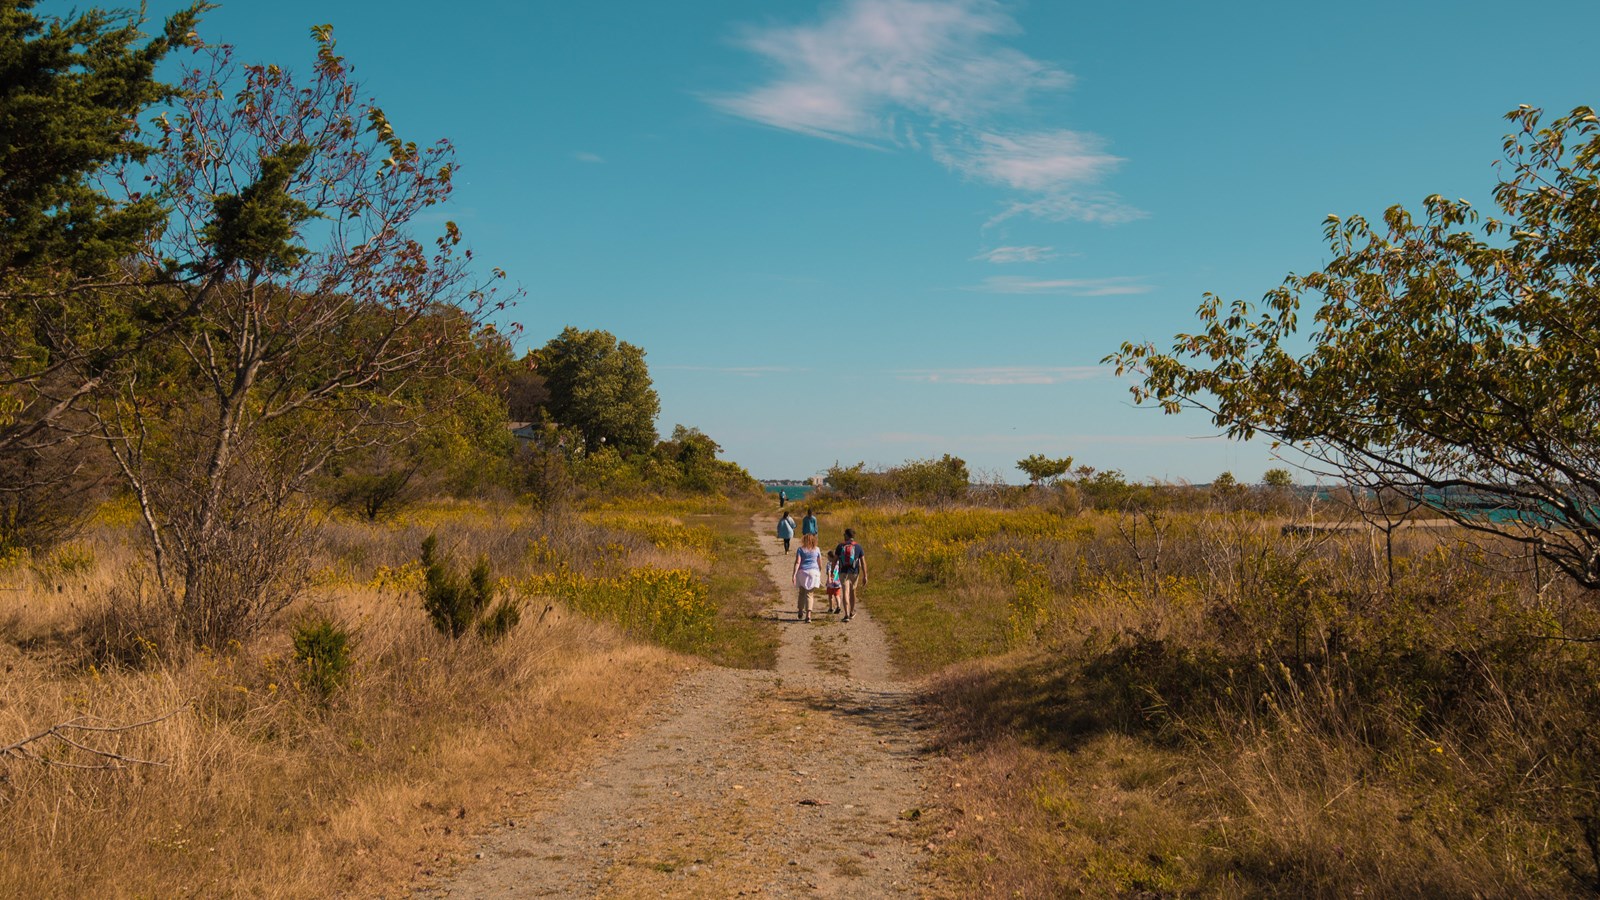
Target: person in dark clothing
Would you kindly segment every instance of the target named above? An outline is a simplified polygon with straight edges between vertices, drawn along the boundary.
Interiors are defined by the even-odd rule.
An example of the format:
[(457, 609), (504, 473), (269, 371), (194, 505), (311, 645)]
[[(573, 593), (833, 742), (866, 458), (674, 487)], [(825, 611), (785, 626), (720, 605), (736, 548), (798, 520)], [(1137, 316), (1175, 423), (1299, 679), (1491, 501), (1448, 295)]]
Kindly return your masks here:
[(784, 512), (777, 523), (777, 535), (783, 542), (785, 552), (790, 551), (790, 542), (795, 533), (795, 528), (794, 523), (787, 512)]
[(844, 541), (837, 545), (834, 552), (841, 586), (841, 604), (844, 614), (841, 621), (848, 622), (853, 618), (856, 608), (858, 586), (863, 587), (867, 584), (867, 573), (863, 549), (854, 540), (853, 529), (846, 528), (844, 532)]

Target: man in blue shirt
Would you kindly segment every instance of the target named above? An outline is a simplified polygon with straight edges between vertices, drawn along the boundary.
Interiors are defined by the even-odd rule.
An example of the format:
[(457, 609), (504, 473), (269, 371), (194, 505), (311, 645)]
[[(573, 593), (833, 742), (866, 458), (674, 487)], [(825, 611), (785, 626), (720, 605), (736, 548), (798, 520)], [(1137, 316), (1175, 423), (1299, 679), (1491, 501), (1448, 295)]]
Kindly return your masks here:
[(805, 517), (803, 518), (801, 529), (803, 534), (818, 535), (818, 522), (811, 509), (807, 508)]

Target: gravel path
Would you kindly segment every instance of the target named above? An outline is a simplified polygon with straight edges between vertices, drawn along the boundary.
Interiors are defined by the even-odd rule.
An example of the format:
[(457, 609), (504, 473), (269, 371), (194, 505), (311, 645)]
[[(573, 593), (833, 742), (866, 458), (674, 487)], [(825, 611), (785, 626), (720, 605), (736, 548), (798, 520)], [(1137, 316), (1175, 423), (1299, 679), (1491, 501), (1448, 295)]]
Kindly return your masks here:
[(795, 622), (790, 558), (770, 535), (768, 517), (758, 515), (752, 523), (765, 550), (775, 590), (765, 614), (784, 623), (775, 671), (706, 668), (663, 687), (659, 709), (644, 729), (618, 742), (606, 755), (567, 784), (535, 798), (529, 819), (503, 824), (481, 849), (481, 858), (450, 881), (423, 892), (418, 897), (855, 897), (920, 896), (929, 890), (918, 833), (927, 772), (923, 731), (909, 685), (894, 679), (882, 630), (870, 618), (870, 590), (851, 623), (823, 612), (809, 625)]

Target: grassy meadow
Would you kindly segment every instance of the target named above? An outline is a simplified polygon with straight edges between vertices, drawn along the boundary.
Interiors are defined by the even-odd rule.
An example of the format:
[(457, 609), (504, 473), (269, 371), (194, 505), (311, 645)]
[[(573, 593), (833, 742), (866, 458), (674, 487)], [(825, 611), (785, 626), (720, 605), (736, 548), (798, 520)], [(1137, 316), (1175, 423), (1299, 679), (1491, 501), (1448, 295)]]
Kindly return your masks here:
[(1037, 492), (1038, 501), (990, 506), (834, 505), (825, 515), (832, 525), (853, 524), (875, 567), (865, 600), (891, 633), (898, 663), (908, 674), (928, 676), (927, 701), (956, 764), (929, 829), (952, 896), (1548, 897), (1594, 891), (1600, 852), (1600, 615), (1592, 597), (1559, 581), (1539, 581), (1523, 556), (1502, 557), (1457, 531), (1423, 528), (1396, 531), (1392, 564), (1383, 538), (1366, 528), (1285, 529), (1293, 514), (1216, 508), (1065, 511)]
[[(68, 730), (17, 748), (33, 757), (0, 756), (0, 897), (404, 896), (411, 887), (451, 868), (471, 848), (471, 836), (520, 815), (518, 785), (546, 783), (583, 761), (587, 749), (613, 734), (674, 675), (705, 660), (746, 667), (771, 660), (776, 634), (753, 617), (764, 587), (759, 551), (748, 529), (748, 510), (724, 502), (658, 502), (546, 514), (521, 506), (437, 502), (377, 524), (331, 516), (317, 523), (306, 566), (313, 588), (280, 622), (246, 644), (188, 652), (140, 632), (132, 615), (143, 565), (130, 508), (107, 506), (79, 538), (40, 558), (11, 553), (0, 572), (0, 746), (61, 723), (113, 727), (166, 718), (124, 731)], [(482, 554), (490, 563), (496, 593), (519, 601), (521, 622), (495, 642), (471, 633), (455, 641), (433, 629), (422, 609), (418, 547), (431, 533), (460, 568)], [(321, 678), (295, 637), (320, 621), (349, 634), (350, 667), (332, 682)]]

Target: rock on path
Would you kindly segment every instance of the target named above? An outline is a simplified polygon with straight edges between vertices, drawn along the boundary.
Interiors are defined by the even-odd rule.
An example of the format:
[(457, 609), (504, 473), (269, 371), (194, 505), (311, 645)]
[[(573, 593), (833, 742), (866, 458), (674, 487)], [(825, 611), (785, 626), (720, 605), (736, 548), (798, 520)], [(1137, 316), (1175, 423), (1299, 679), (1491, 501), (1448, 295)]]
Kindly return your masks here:
[(916, 820), (924, 803), (924, 732), (909, 687), (893, 677), (883, 632), (870, 618), (870, 590), (850, 624), (824, 612), (810, 625), (795, 623), (790, 557), (769, 533), (766, 515), (753, 520), (775, 589), (766, 615), (781, 622), (782, 640), (774, 672), (707, 667), (663, 688), (655, 720), (568, 782), (538, 796), (532, 817), (500, 830), (481, 849), (481, 858), (452, 880), (419, 893), (419, 897), (920, 897), (928, 887)]

